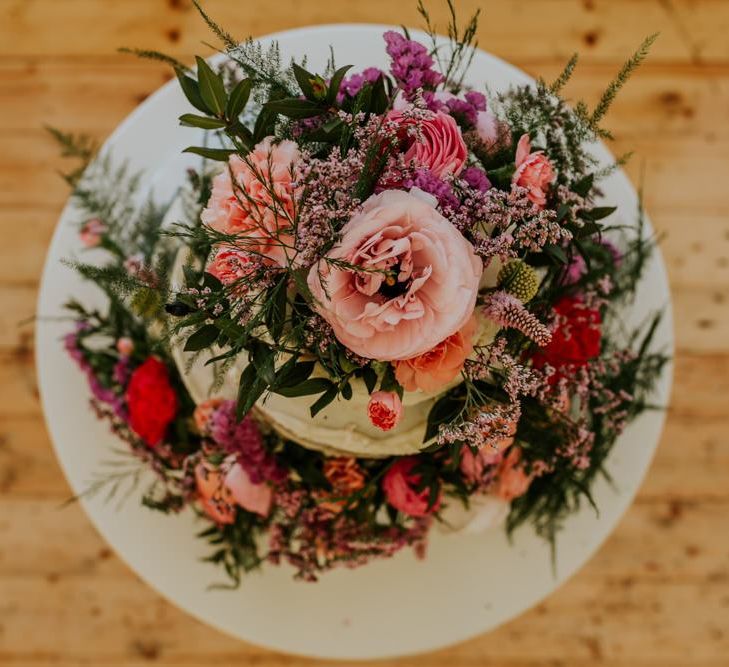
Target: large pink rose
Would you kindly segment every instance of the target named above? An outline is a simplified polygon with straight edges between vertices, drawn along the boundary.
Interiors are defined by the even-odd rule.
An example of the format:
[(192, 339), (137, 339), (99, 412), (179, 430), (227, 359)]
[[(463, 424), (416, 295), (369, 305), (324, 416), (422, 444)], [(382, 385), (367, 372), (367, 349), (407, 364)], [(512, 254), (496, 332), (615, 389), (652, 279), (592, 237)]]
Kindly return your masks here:
[(436, 511), (440, 505), (440, 494), (432, 506), (429, 506), (430, 489), (428, 488), (418, 491), (417, 488), (421, 481), (421, 476), (413, 472), (413, 468), (417, 465), (417, 457), (404, 457), (397, 460), (386, 472), (382, 482), (382, 487), (388, 503), (398, 510), (410, 516), (419, 517), (426, 516)]
[(412, 358), (428, 351), (464, 326), (473, 313), (483, 265), (470, 244), (451, 223), (435, 209), (435, 198), (418, 191), (389, 190), (369, 198), (358, 213), (343, 227), (341, 242), (309, 270), (308, 284), (316, 300), (314, 307), (330, 324), (340, 342), (362, 357), (388, 361)]
[[(436, 112), (424, 119), (416, 120), (399, 110), (392, 110), (387, 119), (402, 124), (405, 140), (403, 149), (405, 163), (428, 169), (438, 178), (449, 174), (458, 175), (466, 163), (468, 152), (459, 127), (455, 119), (450, 115), (441, 111)], [(417, 137), (406, 132), (408, 128), (417, 127)]]
[(396, 362), (395, 367), (396, 380), (408, 391), (414, 391), (418, 389), (427, 392), (437, 391), (455, 379), (461, 371), (467, 358), (473, 349), (473, 340), (476, 329), (476, 319), (472, 316), (464, 327), (439, 343), (432, 349), (416, 357)]
[(232, 154), (224, 171), (215, 177), (211, 196), (201, 216), (203, 223), (222, 233), (237, 235), (239, 247), (269, 259), (283, 266), (293, 257), (292, 238), (292, 223), (295, 213), (295, 193), (294, 180), (301, 157), (296, 142), (285, 140), (274, 145), (272, 137), (266, 137), (244, 158)]
[(512, 184), (528, 189), (528, 198), (540, 209), (546, 205), (546, 194), (549, 187), (555, 178), (555, 172), (549, 159), (540, 151), (532, 152), (530, 139), (528, 134), (523, 134), (518, 142), (515, 159), (516, 169), (512, 178)]

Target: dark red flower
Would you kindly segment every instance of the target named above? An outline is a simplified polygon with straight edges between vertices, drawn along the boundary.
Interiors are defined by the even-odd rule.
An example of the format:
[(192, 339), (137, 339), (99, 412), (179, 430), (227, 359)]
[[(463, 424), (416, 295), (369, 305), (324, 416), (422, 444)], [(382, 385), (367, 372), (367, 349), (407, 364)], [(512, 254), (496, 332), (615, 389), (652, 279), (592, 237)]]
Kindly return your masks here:
[(558, 325), (549, 344), (537, 351), (533, 358), (535, 368), (542, 368), (547, 364), (557, 369), (557, 373), (552, 380), (557, 381), (565, 372), (586, 366), (588, 361), (600, 355), (601, 339), (601, 317), (598, 310), (587, 308), (578, 297), (563, 297), (554, 308), (559, 317)]
[(151, 357), (133, 371), (126, 392), (126, 398), (129, 416), (129, 423), (132, 430), (150, 446), (155, 446), (163, 439), (166, 429), (175, 416), (178, 408), (177, 397), (170, 384), (167, 366), (157, 358)]

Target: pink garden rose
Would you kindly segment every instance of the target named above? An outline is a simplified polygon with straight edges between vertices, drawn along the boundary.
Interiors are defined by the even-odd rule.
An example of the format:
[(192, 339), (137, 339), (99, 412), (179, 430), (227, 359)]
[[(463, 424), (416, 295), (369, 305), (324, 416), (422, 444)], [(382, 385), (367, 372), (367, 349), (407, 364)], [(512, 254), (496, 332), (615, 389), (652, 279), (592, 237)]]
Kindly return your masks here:
[(542, 151), (531, 152), (531, 142), (528, 134), (524, 134), (518, 141), (515, 160), (516, 168), (512, 178), (512, 184), (526, 188), (528, 192), (528, 198), (540, 209), (546, 205), (546, 193), (550, 184), (555, 180), (555, 173), (551, 163)]
[(403, 411), (402, 401), (397, 393), (389, 391), (378, 391), (371, 394), (370, 400), (368, 404), (368, 415), (371, 422), (374, 426), (384, 431), (388, 431), (396, 427), (402, 417)]
[(106, 226), (99, 218), (91, 218), (82, 225), (79, 235), (81, 241), (84, 246), (88, 248), (92, 248), (98, 246), (101, 242), (103, 234), (106, 232)]
[(523, 495), (527, 490), (532, 480), (532, 476), (527, 474), (522, 463), (521, 451), (516, 447), (511, 447), (508, 451), (506, 457), (502, 459), (497, 474), (496, 486), (495, 491), (496, 495), (503, 500), (510, 501)]
[[(458, 175), (466, 163), (468, 152), (459, 127), (455, 119), (449, 114), (439, 111), (422, 120), (414, 120), (398, 110), (393, 110), (388, 115), (388, 120), (402, 124), (404, 140), (403, 150), (405, 163), (428, 169), (438, 178), (449, 174)], [(410, 136), (406, 130), (417, 125), (419, 137)]]
[(206, 268), (206, 272), (217, 278), (223, 285), (228, 286), (237, 282), (248, 275), (251, 269), (252, 259), (250, 255), (242, 250), (235, 248), (223, 246), (219, 246), (216, 251), (212, 259)]
[[(483, 264), (470, 244), (451, 223), (435, 210), (435, 198), (415, 189), (410, 192), (391, 190), (372, 196), (341, 230), (341, 242), (309, 270), (308, 284), (316, 301), (314, 307), (329, 323), (340, 342), (362, 357), (387, 361), (409, 359), (427, 352), (464, 326), (473, 313)], [(357, 268), (342, 266), (342, 261)], [(337, 260), (336, 266), (326, 260)]]
[(421, 390), (427, 392), (431, 392), (439, 390), (456, 378), (462, 370), (465, 361), (473, 349), (473, 340), (476, 329), (476, 319), (472, 316), (462, 328), (439, 343), (430, 350), (416, 357), (395, 362), (395, 375), (398, 382), (408, 391)]
[[(236, 234), (241, 247), (283, 266), (293, 256), (292, 241), (292, 222), (295, 212), (295, 193), (294, 180), (301, 157), (296, 143), (287, 139), (275, 144), (271, 136), (264, 139), (244, 158), (232, 154), (224, 171), (215, 177), (211, 196), (201, 216), (203, 223), (222, 233)], [(235, 189), (231, 178), (231, 174), (235, 181)]]
[(429, 487), (417, 492), (416, 488), (420, 482), (420, 475), (412, 472), (417, 463), (417, 457), (404, 457), (397, 460), (386, 472), (382, 482), (382, 487), (388, 503), (398, 510), (410, 516), (417, 517), (424, 517), (436, 511), (440, 505), (440, 495), (431, 508), (428, 503), (430, 492)]

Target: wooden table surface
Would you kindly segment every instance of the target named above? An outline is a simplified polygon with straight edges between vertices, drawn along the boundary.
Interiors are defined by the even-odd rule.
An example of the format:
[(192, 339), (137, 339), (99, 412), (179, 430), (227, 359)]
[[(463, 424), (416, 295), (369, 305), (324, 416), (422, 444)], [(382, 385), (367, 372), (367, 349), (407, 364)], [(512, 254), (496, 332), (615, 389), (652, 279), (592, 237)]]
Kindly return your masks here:
[[(586, 567), (537, 608), (491, 633), (448, 650), (397, 662), (402, 665), (621, 667), (716, 667), (729, 665), (729, 69), (729, 1), (720, 0), (488, 0), (479, 33), (481, 46), (535, 75), (553, 76), (573, 50), (584, 56), (569, 93), (593, 102), (612, 73), (647, 33), (662, 31), (651, 57), (618, 100), (608, 121), (616, 136), (614, 152), (637, 151), (627, 170), (635, 182), (643, 172), (647, 207), (658, 231), (667, 236), (661, 247), (668, 264), (676, 312), (677, 351), (675, 385), (667, 426), (656, 458), (636, 501), (605, 545)], [(127, 114), (170, 76), (166, 68), (115, 53), (118, 45), (163, 49), (188, 62), (212, 38), (186, 0), (0, 0), (0, 349), (0, 664), (28, 667), (52, 665), (305, 665), (313, 662), (275, 654), (220, 635), (164, 601), (113, 555), (78, 506), (58, 511), (70, 492), (52, 452), (38, 401), (32, 327), (18, 323), (33, 315), (40, 271), (67, 190), (54, 171), (65, 166), (42, 126), (48, 124), (105, 138)], [(206, 6), (232, 33), (241, 37), (317, 23), (356, 21), (420, 25), (413, 2), (309, 0), (207, 0)], [(456, 0), (464, 15), (479, 4), (470, 0)], [(444, 23), (440, 0), (431, 0), (434, 16)]]

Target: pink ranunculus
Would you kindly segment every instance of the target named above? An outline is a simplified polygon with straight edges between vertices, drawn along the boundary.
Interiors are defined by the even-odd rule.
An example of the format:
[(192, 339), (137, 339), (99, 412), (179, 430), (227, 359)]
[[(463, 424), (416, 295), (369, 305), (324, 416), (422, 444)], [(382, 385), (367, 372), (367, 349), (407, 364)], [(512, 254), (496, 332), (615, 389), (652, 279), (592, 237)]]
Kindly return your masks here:
[(262, 140), (243, 158), (237, 155), (231, 155), (224, 171), (215, 177), (211, 196), (201, 216), (202, 223), (220, 232), (237, 236), (240, 247), (285, 267), (293, 257), (292, 238), (296, 194), (295, 180), (301, 156), (296, 143), (289, 140), (273, 143), (274, 138), (269, 136)]
[(227, 246), (219, 246), (216, 250), (215, 255), (206, 267), (206, 272), (217, 278), (223, 285), (228, 286), (234, 284), (247, 276), (251, 270), (252, 260), (251, 256), (245, 251)]
[(436, 176), (440, 178), (449, 174), (458, 175), (466, 164), (468, 151), (456, 120), (449, 114), (439, 111), (423, 119), (415, 119), (398, 110), (393, 110), (387, 116), (388, 120), (402, 124), (404, 141), (403, 150), (405, 163), (421, 168), (427, 168)]
[(106, 225), (98, 218), (91, 218), (82, 225), (79, 235), (81, 241), (84, 246), (88, 248), (92, 248), (98, 246), (101, 242), (103, 234), (106, 232)]
[(510, 501), (523, 495), (527, 490), (532, 480), (532, 476), (527, 474), (522, 463), (521, 451), (516, 447), (512, 446), (508, 451), (507, 455), (501, 461), (497, 475), (495, 492), (498, 497), (506, 501)]
[(253, 483), (243, 467), (239, 463), (235, 463), (225, 476), (224, 484), (231, 494), (236, 503), (250, 512), (256, 513), (262, 516), (268, 516), (271, 508), (273, 495), (271, 486), (265, 482)]
[(467, 358), (473, 350), (473, 340), (476, 330), (476, 322), (475, 317), (471, 317), (461, 329), (437, 344), (430, 350), (413, 358), (403, 360), (395, 362), (395, 375), (398, 382), (408, 391), (421, 390), (425, 392), (432, 392), (441, 389), (456, 378), (461, 371)]
[(451, 223), (435, 210), (435, 198), (415, 189), (410, 192), (391, 190), (372, 196), (341, 230), (341, 242), (309, 270), (308, 284), (316, 301), (314, 307), (330, 324), (340, 342), (362, 357), (387, 361), (407, 359), (423, 354), (464, 326), (473, 314), (483, 264), (470, 244)]
[(382, 482), (382, 487), (388, 503), (398, 510), (410, 516), (419, 517), (426, 516), (436, 511), (440, 505), (440, 493), (433, 506), (429, 506), (430, 489), (426, 488), (420, 491), (416, 489), (421, 480), (420, 475), (412, 471), (417, 464), (417, 457), (404, 457), (397, 460), (386, 472)]
[(372, 424), (376, 427), (384, 431), (388, 431), (396, 427), (401, 419), (403, 412), (403, 408), (401, 400), (397, 393), (389, 391), (378, 391), (371, 394), (367, 409), (369, 418)]
[(528, 134), (524, 134), (518, 141), (515, 160), (516, 169), (512, 178), (512, 184), (526, 188), (528, 192), (528, 198), (540, 209), (546, 205), (546, 195), (549, 185), (555, 180), (555, 174), (552, 164), (542, 151), (532, 152), (530, 139)]

